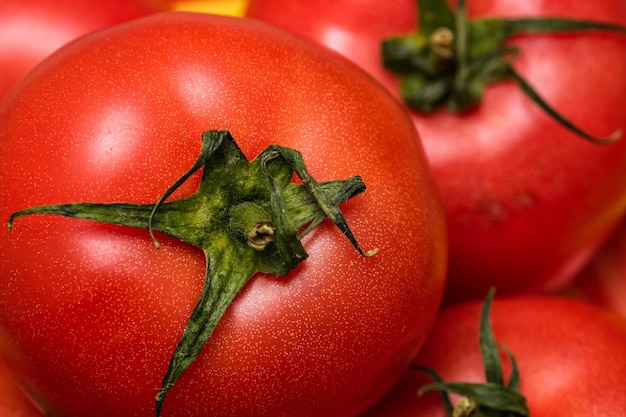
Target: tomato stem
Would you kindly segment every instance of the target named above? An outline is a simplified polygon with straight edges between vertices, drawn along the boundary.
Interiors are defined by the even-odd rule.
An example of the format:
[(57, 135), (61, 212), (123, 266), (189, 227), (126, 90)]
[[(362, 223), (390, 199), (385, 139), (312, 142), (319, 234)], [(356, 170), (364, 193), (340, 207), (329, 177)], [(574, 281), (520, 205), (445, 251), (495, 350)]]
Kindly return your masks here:
[[(486, 297), (481, 310), (479, 332), (479, 344), (485, 368), (486, 383), (465, 383), (445, 382), (434, 370), (420, 366), (416, 367), (427, 375), (434, 381), (421, 387), (418, 392), (419, 395), (432, 390), (440, 391), (445, 412), (448, 417), (467, 417), (487, 415), (497, 417), (521, 417), (530, 416), (525, 397), (519, 393), (520, 377), (516, 359), (509, 349), (496, 343), (490, 318), (491, 306), (496, 290), (492, 288)], [(504, 379), (499, 349), (503, 350), (511, 362), (511, 373), (506, 384)], [(450, 392), (462, 396), (461, 400), (453, 405), (449, 396)]]
[[(162, 232), (203, 249), (206, 260), (205, 282), (200, 298), (189, 319), (171, 359), (156, 399), (156, 415), (159, 416), (167, 393), (186, 369), (195, 361), (234, 298), (256, 272), (279, 275), (285, 275), (308, 257), (300, 239), (326, 217), (339, 227), (359, 253), (364, 256), (372, 256), (378, 249), (366, 252), (361, 249), (337, 205), (365, 191), (365, 185), (358, 175), (345, 180), (318, 182), (309, 173), (299, 151), (275, 145), (270, 146), (252, 161), (248, 161), (228, 131), (208, 131), (203, 134), (200, 154), (193, 166), (170, 187), (155, 204), (107, 203), (71, 203), (33, 207), (14, 213), (8, 220), (9, 231), (17, 218), (27, 215), (50, 214), (148, 229), (151, 237), (158, 249), (159, 245), (153, 231)], [(202, 177), (198, 189), (190, 196), (170, 201), (166, 201), (190, 176), (202, 169)], [(301, 179), (302, 184), (292, 183), (294, 173)], [(308, 225), (302, 233), (297, 232)]]
[(602, 145), (609, 144), (622, 137), (622, 130), (618, 129), (606, 136), (599, 136), (588, 133), (566, 118), (544, 100), (532, 86), (515, 71), (512, 64), (519, 53), (518, 48), (504, 43), (512, 36), (519, 33), (538, 34), (572, 32), (605, 31), (626, 34), (625, 26), (610, 23), (549, 17), (543, 18), (499, 19), (492, 18), (468, 19), (465, 0), (459, 0), (455, 13), (446, 0), (416, 0), (419, 13), (417, 30), (407, 35), (395, 36), (383, 41), (380, 49), (385, 67), (399, 76), (401, 93), (407, 105), (417, 112), (428, 113), (443, 107), (457, 114), (478, 104), (482, 98), (487, 85), (507, 80), (515, 81), (522, 92), (558, 123), (585, 140)]

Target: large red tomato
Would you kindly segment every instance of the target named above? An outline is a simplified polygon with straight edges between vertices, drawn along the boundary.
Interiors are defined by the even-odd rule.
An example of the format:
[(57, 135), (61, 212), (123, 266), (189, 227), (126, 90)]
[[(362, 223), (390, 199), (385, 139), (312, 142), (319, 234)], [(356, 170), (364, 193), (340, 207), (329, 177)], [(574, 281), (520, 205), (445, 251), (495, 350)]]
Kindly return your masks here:
[[(511, 297), (494, 300), (491, 319), (496, 342), (512, 352), (518, 365), (520, 379), (519, 392), (524, 396), (532, 417), (611, 417), (623, 414), (626, 409), (626, 396), (621, 382), (626, 374), (626, 319), (581, 302), (552, 297)], [(480, 302), (458, 304), (443, 310), (414, 364), (432, 369), (446, 382), (477, 383), (485, 381), (485, 371), (478, 341)], [(412, 368), (386, 396), (362, 417), (446, 417), (438, 392), (433, 391), (417, 396), (418, 390), (432, 381), (422, 371)], [(504, 383), (508, 384), (511, 364), (502, 353)]]
[[(171, 389), (163, 407), (162, 416), (353, 416), (369, 405), (399, 378), (421, 345), (434, 320), (443, 291), (447, 252), (443, 210), (414, 126), (403, 108), (377, 83), (351, 63), (317, 45), (260, 22), (205, 14), (168, 13), (140, 19), (84, 37), (52, 55), (25, 79), (0, 107), (0, 193), (5, 196), (0, 205), (0, 218), (32, 206), (76, 201), (154, 203), (197, 159), (204, 130), (229, 130), (249, 160), (273, 143), (300, 150), (311, 174), (321, 182), (361, 175), (368, 191), (341, 207), (363, 249), (380, 248), (375, 256), (362, 258), (339, 229), (324, 221), (302, 240), (309, 257), (287, 276), (259, 274), (251, 279), (226, 312), (201, 353)], [(146, 230), (46, 215), (17, 218), (12, 232), (0, 232), (0, 320), (34, 392), (52, 415), (79, 417), (150, 416), (174, 349), (202, 290), (206, 264), (201, 250), (159, 234), (160, 250), (156, 250)], [(171, 198), (180, 198), (195, 192), (201, 178), (194, 174)]]
[[(440, 110), (427, 114), (412, 112), (413, 119), (420, 133), (447, 211), (450, 243), (450, 261), (448, 301), (481, 296), (493, 284), (501, 294), (544, 290), (561, 286), (572, 278), (613, 226), (626, 207), (626, 139), (605, 147), (588, 143), (556, 122), (527, 97), (513, 81), (488, 86), (483, 100), (476, 106), (458, 114)], [(617, 33), (581, 31), (575, 34), (517, 34), (506, 44), (518, 46), (521, 52), (512, 65), (554, 109), (586, 131), (602, 137), (626, 126), (626, 77), (626, 36)], [(347, 56), (374, 76), (399, 97), (398, 79), (381, 64), (380, 45), (384, 39), (413, 31), (416, 23), (416, 0), (370, 1), (339, 0), (335, 1), (251, 0), (247, 15), (304, 34)], [(579, 1), (545, 1), (467, 0), (469, 19), (492, 17), (538, 17), (555, 16), (626, 24), (626, 4), (623, 0)]]
[(0, 98), (29, 71), (44, 58), (63, 45), (86, 33), (97, 30), (163, 10), (164, 6), (157, 0), (4, 0), (0, 4)]

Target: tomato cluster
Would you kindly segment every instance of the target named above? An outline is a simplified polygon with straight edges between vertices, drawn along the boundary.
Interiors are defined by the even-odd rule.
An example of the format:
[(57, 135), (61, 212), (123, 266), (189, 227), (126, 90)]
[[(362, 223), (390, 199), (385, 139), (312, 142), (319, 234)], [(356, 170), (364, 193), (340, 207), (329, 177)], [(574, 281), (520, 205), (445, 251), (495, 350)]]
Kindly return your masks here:
[[(0, 7), (0, 28), (13, 31), (1, 37), (0, 134), (0, 214), (9, 226), (0, 232), (0, 357), (8, 382), (0, 388), (0, 408), (7, 417), (255, 416), (332, 417), (416, 416), (613, 417), (626, 412), (621, 380), (626, 373), (626, 226), (620, 225), (626, 215), (626, 94), (626, 3), (621, 0), (590, 2), (397, 0), (392, 1), (246, 0), (83, 2), (5, 1)], [(4, 59), (17, 49), (28, 58)]]

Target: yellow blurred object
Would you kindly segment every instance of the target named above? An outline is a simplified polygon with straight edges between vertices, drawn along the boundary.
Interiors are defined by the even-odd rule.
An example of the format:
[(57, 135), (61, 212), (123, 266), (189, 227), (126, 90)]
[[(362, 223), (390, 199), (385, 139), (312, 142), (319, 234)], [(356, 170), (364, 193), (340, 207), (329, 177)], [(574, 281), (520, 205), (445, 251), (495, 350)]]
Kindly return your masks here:
[(235, 16), (242, 16), (244, 15), (248, 0), (186, 0), (182, 1), (177, 1), (172, 3), (172, 10), (179, 11), (186, 11)]

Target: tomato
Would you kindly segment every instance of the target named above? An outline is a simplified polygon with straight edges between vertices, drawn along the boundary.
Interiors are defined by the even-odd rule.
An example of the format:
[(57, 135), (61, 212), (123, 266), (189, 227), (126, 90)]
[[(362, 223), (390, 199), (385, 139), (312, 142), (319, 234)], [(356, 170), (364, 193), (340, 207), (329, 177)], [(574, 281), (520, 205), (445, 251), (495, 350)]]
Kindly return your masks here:
[(44, 58), (63, 45), (74, 39), (87, 33), (163, 10), (163, 6), (156, 1), (138, 0), (115, 0), (111, 1), (99, 0), (32, 0), (28, 1), (16, 0), (3, 0), (0, 4), (0, 75), (0, 98), (28, 72)]
[[(332, 223), (323, 222), (302, 240), (309, 257), (285, 277), (257, 273), (232, 302), (202, 351), (169, 392), (162, 411), (162, 416), (352, 416), (365, 409), (400, 377), (423, 342), (435, 318), (443, 292), (447, 248), (443, 208), (411, 118), (381, 86), (348, 61), (312, 43), (257, 21), (196, 13), (162, 13), (90, 34), (56, 52), (16, 88), (0, 109), (0, 192), (11, 197), (0, 202), (0, 217), (7, 219), (12, 213), (33, 206), (81, 201), (153, 204), (197, 160), (203, 132), (213, 129), (228, 130), (249, 160), (273, 143), (300, 150), (312, 177), (326, 181), (360, 175), (368, 190), (342, 205), (342, 212), (363, 249), (380, 248), (375, 256), (363, 258)], [(0, 238), (0, 326), (8, 336), (32, 390), (50, 414), (75, 417), (144, 416), (154, 412), (155, 398), (177, 343), (202, 290), (207, 263), (200, 249), (155, 232), (161, 248), (156, 251), (147, 230), (45, 215), (20, 218)], [(178, 200), (196, 191), (201, 177), (193, 175), (171, 197)]]
[[(621, 382), (626, 372), (626, 321), (622, 318), (582, 302), (554, 297), (518, 297), (495, 298), (491, 313), (491, 319), (496, 342), (507, 347), (514, 356), (519, 369), (521, 394), (525, 396), (532, 417), (608, 417), (621, 415), (626, 408), (626, 400)], [(485, 373), (478, 342), (479, 316), (481, 306), (479, 302), (468, 302), (445, 308), (441, 313), (423, 348), (413, 363), (432, 369), (446, 382), (485, 382)], [(431, 380), (422, 371), (412, 368), (384, 398), (363, 416), (406, 417), (410, 416), (445, 417), (439, 393), (430, 390), (418, 398), (417, 391)], [(510, 372), (510, 363), (503, 353), (502, 362), (505, 380)]]
[(171, 9), (175, 11), (187, 11), (218, 14), (222, 15), (237, 16), (243, 16), (247, 4), (247, 0), (180, 0), (178, 1), (171, 1)]
[(623, 219), (620, 224), (594, 255), (591, 260), (576, 277), (574, 281), (557, 294), (584, 300), (615, 312), (626, 317), (626, 261), (625, 257), (626, 251), (626, 224)]
[(18, 380), (12, 372), (4, 358), (0, 356), (0, 414), (4, 417), (44, 417), (43, 413), (34, 403), (23, 390)]
[[(491, 286), (497, 287), (500, 294), (544, 291), (562, 287), (569, 282), (615, 225), (626, 207), (626, 141), (600, 146), (589, 143), (556, 122), (527, 97), (513, 81), (488, 85), (481, 103), (457, 114), (441, 109), (428, 113), (411, 112), (412, 117), (421, 136), (446, 208), (450, 243), (449, 283), (446, 294), (447, 302), (479, 297)], [(514, 70), (526, 79), (550, 106), (584, 130), (601, 136), (626, 128), (626, 96), (622, 93), (626, 88), (626, 36), (613, 32), (587, 32), (547, 34), (517, 34), (504, 45), (519, 47), (520, 55), (512, 57)], [(416, 24), (415, 0), (399, 0), (387, 2), (338, 0), (329, 5), (325, 1), (251, 0), (247, 15), (305, 35), (339, 52), (368, 71), (400, 99), (399, 79), (382, 65), (380, 56), (381, 42), (391, 37), (413, 31)], [(470, 20), (489, 17), (542, 17), (551, 16), (626, 24), (626, 3), (621, 0), (604, 0), (593, 2), (563, 1), (556, 2), (536, 1), (473, 0), (467, 2)]]

